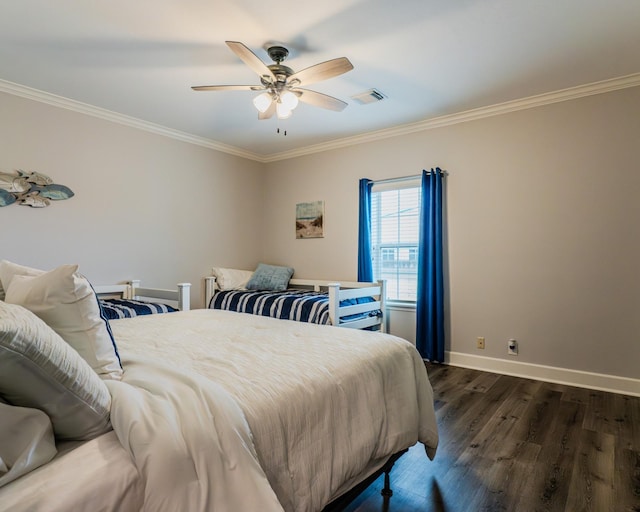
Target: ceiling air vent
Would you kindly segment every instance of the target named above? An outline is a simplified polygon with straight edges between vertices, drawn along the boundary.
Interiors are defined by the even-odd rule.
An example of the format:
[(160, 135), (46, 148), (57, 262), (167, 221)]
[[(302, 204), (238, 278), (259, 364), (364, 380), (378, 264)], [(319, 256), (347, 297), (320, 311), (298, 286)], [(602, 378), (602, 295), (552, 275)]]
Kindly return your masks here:
[(368, 104), (378, 102), (388, 97), (376, 89), (371, 89), (364, 92), (350, 97), (360, 104)]

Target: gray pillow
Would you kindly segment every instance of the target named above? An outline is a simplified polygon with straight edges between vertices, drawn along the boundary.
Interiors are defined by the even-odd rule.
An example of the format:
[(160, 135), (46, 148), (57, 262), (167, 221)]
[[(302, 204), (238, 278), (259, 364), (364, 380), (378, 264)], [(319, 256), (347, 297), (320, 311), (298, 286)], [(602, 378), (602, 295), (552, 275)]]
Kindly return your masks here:
[(32, 312), (19, 305), (0, 302), (0, 395), (11, 405), (40, 409), (49, 416), (56, 436), (62, 439), (90, 439), (111, 429), (110, 420), (111, 397), (106, 385), (81, 356), (54, 331)]
[(281, 291), (286, 290), (289, 282), (294, 272), (294, 268), (280, 266), (276, 266), (260, 263), (250, 279), (246, 285), (247, 290), (264, 290)]

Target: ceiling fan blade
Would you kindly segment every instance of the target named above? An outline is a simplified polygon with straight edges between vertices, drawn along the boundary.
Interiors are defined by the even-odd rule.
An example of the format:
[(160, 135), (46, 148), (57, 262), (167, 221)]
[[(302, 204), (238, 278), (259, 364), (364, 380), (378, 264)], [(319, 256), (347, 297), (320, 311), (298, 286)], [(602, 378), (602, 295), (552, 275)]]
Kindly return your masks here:
[(191, 88), (195, 91), (210, 91), (233, 90), (238, 90), (257, 91), (266, 89), (262, 86), (246, 85), (210, 85), (206, 86), (192, 86)]
[(353, 65), (346, 57), (342, 57), (323, 62), (304, 69), (292, 75), (288, 78), (288, 83), (295, 85), (308, 85), (319, 81), (328, 79), (345, 73), (353, 69)]
[(261, 77), (266, 76), (271, 81), (275, 82), (276, 79), (272, 71), (246, 46), (243, 43), (234, 41), (226, 41), (226, 43), (233, 52), (248, 66)]
[(269, 107), (264, 113), (260, 112), (258, 112), (258, 119), (261, 120), (269, 119), (270, 118), (275, 114), (276, 110), (276, 104), (273, 100)]
[(335, 111), (342, 111), (348, 104), (334, 97), (330, 96), (310, 90), (304, 89), (297, 89), (290, 89), (298, 96), (300, 101), (315, 106)]

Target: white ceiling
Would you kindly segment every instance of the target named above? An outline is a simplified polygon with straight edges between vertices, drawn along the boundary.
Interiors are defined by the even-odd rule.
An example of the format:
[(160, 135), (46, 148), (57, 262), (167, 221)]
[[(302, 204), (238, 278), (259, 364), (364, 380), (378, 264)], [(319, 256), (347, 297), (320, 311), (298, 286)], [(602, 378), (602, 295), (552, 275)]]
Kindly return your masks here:
[[(569, 88), (640, 73), (640, 0), (379, 0), (265, 1), (253, 0), (0, 0), (0, 76), (5, 86), (17, 84), (189, 134), (260, 159), (342, 139)], [(189, 86), (215, 84), (259, 84), (259, 78), (225, 46), (225, 40), (241, 41), (267, 63), (271, 63), (264, 48), (269, 41), (285, 45), (291, 52), (285, 63), (296, 71), (335, 57), (348, 56), (355, 68), (344, 75), (307, 87), (350, 103), (340, 114), (301, 103), (290, 119), (258, 121), (251, 99), (257, 92), (193, 92)], [(350, 97), (372, 88), (382, 91), (389, 99), (369, 105), (359, 105)]]

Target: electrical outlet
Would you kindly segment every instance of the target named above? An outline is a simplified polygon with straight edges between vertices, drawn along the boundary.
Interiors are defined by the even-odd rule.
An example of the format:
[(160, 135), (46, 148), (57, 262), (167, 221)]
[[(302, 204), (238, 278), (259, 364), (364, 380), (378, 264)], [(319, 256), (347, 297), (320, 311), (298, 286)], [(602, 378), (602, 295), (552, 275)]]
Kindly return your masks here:
[(485, 338), (483, 337), (477, 337), (477, 349), (485, 349)]
[(518, 344), (517, 340), (511, 338), (508, 342), (508, 354), (511, 355), (518, 355)]

